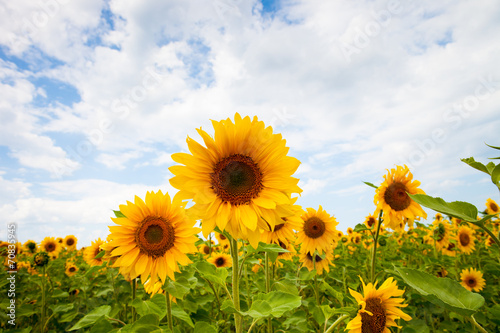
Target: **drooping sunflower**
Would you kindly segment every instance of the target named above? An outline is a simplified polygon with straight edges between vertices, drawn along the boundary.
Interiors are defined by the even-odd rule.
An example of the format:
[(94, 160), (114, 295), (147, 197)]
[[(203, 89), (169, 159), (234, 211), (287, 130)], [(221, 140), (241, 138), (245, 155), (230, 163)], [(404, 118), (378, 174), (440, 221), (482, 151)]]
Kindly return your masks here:
[(441, 252), (447, 256), (456, 257), (456, 247), (455, 243), (451, 242), (450, 241), (446, 248), (445, 247), (441, 248)]
[(100, 246), (104, 244), (104, 241), (103, 241), (99, 238), (94, 241), (91, 242), (91, 246), (86, 247), (84, 251), (83, 255), (85, 262), (91, 266), (98, 266), (102, 265), (103, 261), (103, 258), (94, 258), (100, 253), (101, 249)]
[(279, 244), (283, 243), (286, 247), (291, 243), (295, 242), (296, 236), (295, 230), (300, 230), (303, 222), (301, 217), (304, 213), (302, 206), (294, 204), (297, 198), (292, 198), (292, 210), (294, 213), (294, 215), (289, 217), (283, 217), (280, 221), (276, 221), (274, 228), (274, 230), (267, 228), (262, 231), (260, 241), (267, 244)]
[(37, 252), (33, 257), (33, 262), (34, 266), (38, 267), (42, 267), (46, 266), (49, 262), (50, 258), (47, 252), (41, 251), (39, 252)]
[(484, 280), (482, 272), (472, 268), (468, 269), (463, 269), (460, 275), (461, 285), (465, 287), (466, 289), (470, 291), (474, 291), (478, 292), (484, 289), (485, 285), (485, 280)]
[(500, 212), (500, 208), (496, 202), (490, 198), (488, 198), (486, 202), (486, 210), (487, 214), (491, 215), (496, 214)]
[(204, 141), (206, 148), (188, 137), (187, 142), (191, 154), (177, 153), (172, 155), (173, 160), (183, 165), (172, 166), (168, 169), (175, 175), (170, 181), (171, 185), (179, 190), (183, 199), (193, 199), (195, 205), (189, 210), (193, 217), (202, 219), (202, 228), (205, 238), (217, 225), (221, 231), (227, 230), (233, 238), (248, 240), (253, 247), (257, 247), (260, 237), (260, 230), (269, 225), (273, 230), (277, 220), (294, 215), (290, 207), (291, 194), (303, 191), (297, 185), (299, 179), (291, 177), (298, 167), (301, 161), (287, 155), (289, 149), (280, 134), (273, 134), (273, 130), (255, 117), (251, 120), (248, 116), (243, 118), (236, 112), (234, 123), (230, 118), (218, 122), (212, 121), (215, 133), (213, 138), (201, 129), (196, 129)]
[(388, 174), (384, 176), (384, 182), (376, 189), (376, 193), (374, 198), (374, 202), (377, 207), (374, 215), (377, 217), (381, 210), (383, 211), (383, 217), (384, 225), (394, 230), (399, 226), (399, 223), (407, 218), (411, 227), (414, 220), (418, 220), (422, 217), (425, 219), (427, 215), (420, 205), (411, 199), (407, 193), (414, 194), (425, 194), (425, 192), (419, 188), (420, 182), (416, 180), (412, 180), (413, 176), (406, 164), (405, 166), (399, 166), (395, 169), (388, 170)]
[(390, 333), (389, 327), (397, 326), (395, 320), (400, 318), (406, 321), (411, 320), (411, 317), (403, 312), (400, 308), (408, 306), (405, 304), (401, 304), (405, 298), (398, 298), (405, 292), (397, 288), (397, 283), (391, 276), (377, 289), (377, 283), (365, 285), (364, 281), (360, 277), (363, 287), (363, 295), (349, 288), (350, 293), (361, 307), (358, 311), (357, 316), (348, 323), (346, 329), (353, 333), (363, 333), (367, 332), (374, 333)]
[(461, 226), (458, 230), (456, 235), (457, 245), (460, 250), (465, 253), (468, 254), (472, 253), (475, 249), (475, 238), (473, 234), (474, 233), (472, 229), (467, 226)]
[(76, 250), (77, 242), (77, 238), (73, 235), (69, 235), (65, 237), (63, 243), (64, 247), (69, 251), (71, 251)]
[(372, 228), (376, 227), (377, 223), (377, 218), (372, 214), (368, 214), (370, 215), (366, 216), (364, 223), (368, 228), (372, 229)]
[(69, 277), (71, 277), (75, 275), (79, 269), (78, 268), (74, 263), (70, 263), (66, 265), (66, 267), (65, 274)]
[(134, 203), (127, 201), (127, 205), (119, 205), (120, 211), (125, 217), (110, 218), (118, 225), (108, 227), (111, 232), (109, 246), (117, 247), (111, 252), (111, 256), (119, 256), (112, 266), (120, 268), (120, 273), (133, 279), (140, 275), (144, 284), (150, 275), (154, 281), (158, 277), (164, 284), (167, 275), (174, 281), (174, 272), (179, 272), (178, 263), (186, 265), (192, 262), (185, 253), (197, 252), (194, 244), (198, 239), (197, 234), (200, 229), (194, 227), (195, 221), (187, 217), (185, 213), (185, 203), (176, 195), (172, 201), (168, 193), (163, 194), (161, 190), (157, 192), (147, 192), (145, 202), (136, 195)]
[(323, 259), (322, 256), (316, 254), (312, 254), (306, 251), (301, 250), (299, 258), (299, 262), (302, 262), (302, 267), (306, 267), (311, 272), (315, 266), (317, 275), (322, 275), (324, 271), (329, 272), (330, 268), (330, 265), (332, 265), (333, 256), (333, 252), (327, 251)]
[(41, 250), (46, 252), (49, 256), (57, 256), (61, 250), (62, 249), (62, 245), (53, 237), (45, 237), (42, 242), (41, 241), (40, 248)]
[(208, 262), (216, 266), (217, 267), (232, 267), (232, 260), (231, 256), (225, 253), (214, 253), (211, 257), (207, 259)]
[(439, 251), (440, 249), (448, 247), (449, 243), (450, 233), (450, 224), (448, 220), (435, 220), (432, 225), (432, 229), (431, 232), (432, 232), (436, 247)]
[(311, 208), (307, 208), (307, 212), (302, 217), (302, 226), (299, 228), (296, 242), (301, 245), (301, 252), (307, 252), (312, 255), (316, 250), (320, 254), (332, 248), (333, 240), (337, 234), (336, 226), (339, 224), (334, 217), (329, 215), (320, 205), (318, 210)]

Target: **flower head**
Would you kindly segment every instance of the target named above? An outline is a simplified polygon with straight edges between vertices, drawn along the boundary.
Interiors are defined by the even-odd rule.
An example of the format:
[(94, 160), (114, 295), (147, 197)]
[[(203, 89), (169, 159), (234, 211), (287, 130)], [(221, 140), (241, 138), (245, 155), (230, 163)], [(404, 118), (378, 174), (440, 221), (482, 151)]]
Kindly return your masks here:
[(478, 292), (484, 289), (485, 285), (485, 280), (484, 280), (482, 272), (474, 269), (475, 268), (472, 268), (468, 269), (463, 269), (460, 275), (461, 285), (465, 287), (466, 289), (470, 291), (474, 291)]

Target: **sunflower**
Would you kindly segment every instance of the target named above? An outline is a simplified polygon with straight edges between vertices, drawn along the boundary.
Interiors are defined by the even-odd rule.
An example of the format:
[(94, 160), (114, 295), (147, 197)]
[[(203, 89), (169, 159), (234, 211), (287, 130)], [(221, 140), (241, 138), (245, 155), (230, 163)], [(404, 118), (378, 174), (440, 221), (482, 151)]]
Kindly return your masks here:
[(462, 226), (458, 229), (456, 237), (458, 248), (463, 252), (467, 254), (473, 253), (471, 252), (475, 250), (475, 238), (473, 235), (473, 230), (470, 228), (466, 226)]
[(436, 248), (440, 250), (443, 248), (447, 248), (449, 244), (450, 232), (450, 225), (448, 220), (435, 220), (433, 223), (433, 227), (432, 231), (435, 242)]
[(273, 130), (255, 117), (251, 120), (248, 116), (243, 118), (236, 112), (234, 123), (229, 118), (220, 122), (212, 121), (215, 133), (213, 138), (200, 128), (197, 130), (205, 143), (205, 147), (188, 137), (187, 142), (191, 154), (177, 153), (172, 155), (173, 160), (184, 165), (173, 166), (168, 169), (176, 176), (170, 179), (171, 186), (180, 190), (179, 194), (185, 199), (193, 199), (195, 204), (189, 211), (197, 219), (202, 219), (202, 228), (205, 238), (217, 225), (221, 231), (227, 230), (233, 238), (248, 240), (253, 248), (257, 247), (260, 237), (260, 231), (269, 225), (271, 230), (281, 218), (294, 215), (290, 207), (291, 194), (303, 191), (297, 186), (298, 179), (290, 176), (298, 169), (300, 161), (287, 155), (289, 148), (285, 146), (286, 142), (280, 134), (272, 134)]
[(318, 211), (317, 211), (312, 208), (307, 208), (307, 212), (302, 217), (302, 225), (299, 229), (297, 240), (297, 244), (301, 244), (301, 251), (313, 254), (316, 250), (320, 254), (331, 249), (333, 241), (337, 234), (336, 226), (339, 225), (334, 216), (330, 216), (320, 205)]
[(74, 263), (70, 263), (66, 265), (66, 267), (65, 274), (69, 277), (71, 277), (75, 275), (79, 269), (78, 268)]
[(205, 255), (209, 255), (213, 252), (215, 247), (214, 246), (210, 246), (206, 244), (202, 244), (198, 247), (198, 251), (202, 254)]
[(214, 253), (207, 261), (217, 267), (232, 267), (232, 259), (230, 255), (223, 253)]
[(25, 251), (32, 254), (36, 252), (37, 250), (37, 244), (36, 242), (32, 240), (28, 240), (23, 244)]
[(281, 247), (290, 252), (279, 252), (277, 258), (278, 259), (284, 260), (288, 260), (292, 261), (294, 256), (296, 253), (295, 247), (294, 247), (293, 243), (290, 242), (287, 244), (280, 242), (279, 244)]
[(64, 238), (63, 244), (66, 249), (70, 251), (76, 250), (77, 240), (77, 238), (76, 237), (72, 235), (69, 235)]
[(368, 214), (370, 215), (366, 216), (364, 223), (366, 226), (367, 227), (371, 229), (375, 226), (376, 228), (377, 222), (377, 218), (372, 214)]
[(104, 241), (103, 241), (99, 238), (94, 241), (91, 242), (91, 246), (86, 247), (83, 254), (84, 260), (91, 266), (98, 266), (102, 265), (103, 261), (103, 258), (94, 258), (100, 253), (101, 249), (100, 246), (104, 244)]
[(229, 240), (226, 236), (221, 233), (215, 232), (215, 236), (218, 241), (220, 245), (229, 244)]
[(192, 262), (185, 253), (197, 252), (194, 244), (198, 239), (197, 235), (199, 228), (192, 227), (196, 222), (187, 217), (184, 210), (185, 203), (176, 195), (172, 201), (168, 193), (163, 194), (161, 190), (157, 192), (147, 192), (145, 201), (136, 196), (134, 203), (127, 201), (127, 205), (119, 205), (120, 211), (125, 217), (111, 218), (118, 225), (108, 227), (111, 232), (109, 246), (117, 247), (111, 252), (111, 256), (118, 256), (112, 267), (120, 267), (120, 273), (133, 279), (140, 275), (143, 283), (150, 277), (154, 280), (158, 277), (164, 284), (167, 275), (174, 281), (174, 272), (179, 271), (178, 263), (186, 265)]
[(322, 275), (324, 271), (329, 272), (332, 262), (333, 258), (333, 253), (329, 251), (325, 252), (324, 259), (322, 256), (315, 254), (311, 255), (309, 252), (301, 250), (299, 258), (299, 262), (302, 262), (302, 267), (306, 267), (310, 272), (315, 268), (318, 275)]
[(350, 293), (361, 307), (358, 311), (357, 316), (348, 323), (346, 329), (353, 333), (362, 333), (366, 332), (375, 333), (390, 333), (389, 327), (395, 326), (398, 327), (395, 320), (400, 318), (406, 321), (411, 320), (411, 317), (403, 312), (399, 307), (406, 307), (408, 304), (401, 304), (405, 298), (392, 298), (402, 296), (404, 290), (397, 289), (397, 283), (390, 277), (377, 289), (377, 283), (366, 285), (360, 277), (363, 287), (364, 295), (361, 294), (349, 288)]
[(58, 255), (62, 248), (62, 245), (53, 237), (45, 237), (41, 243), (40, 247), (42, 251), (45, 251), (49, 256), (53, 257)]
[(500, 209), (496, 202), (490, 198), (486, 200), (486, 213), (490, 215), (496, 214), (500, 212)]
[(294, 215), (289, 217), (284, 217), (279, 221), (275, 222), (274, 230), (267, 228), (262, 231), (260, 241), (267, 244), (277, 244), (281, 245), (281, 243), (285, 244), (285, 247), (289, 245), (291, 242), (295, 242), (296, 237), (295, 230), (299, 230), (301, 227), (303, 222), (301, 216), (305, 213), (300, 205), (295, 205), (297, 198), (292, 198), (291, 202)]
[(460, 275), (461, 285), (465, 287), (466, 289), (470, 291), (474, 291), (478, 292), (484, 289), (485, 285), (485, 280), (484, 280), (482, 272), (474, 269), (475, 268), (472, 268), (468, 269), (463, 269)]
[(407, 218), (412, 227), (414, 220), (418, 220), (422, 217), (425, 219), (427, 215), (420, 205), (411, 199), (407, 193), (414, 194), (426, 194), (423, 190), (419, 189), (420, 182), (416, 180), (412, 181), (413, 176), (406, 165), (403, 167), (398, 165), (396, 169), (391, 169), (384, 177), (384, 182), (376, 189), (376, 193), (374, 198), (374, 202), (377, 208), (374, 214), (376, 217), (383, 210), (384, 221), (384, 225), (394, 230), (398, 227), (400, 222)]
[(43, 267), (47, 265), (50, 259), (48, 254), (46, 253), (48, 252), (40, 251), (42, 252), (37, 252), (33, 257), (33, 262), (34, 266), (39, 267)]

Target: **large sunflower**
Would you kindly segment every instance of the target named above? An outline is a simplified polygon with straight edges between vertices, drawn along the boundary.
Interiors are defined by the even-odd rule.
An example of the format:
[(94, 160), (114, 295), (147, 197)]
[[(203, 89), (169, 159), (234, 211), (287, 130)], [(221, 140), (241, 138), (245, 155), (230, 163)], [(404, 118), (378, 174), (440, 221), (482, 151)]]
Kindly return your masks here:
[(485, 284), (485, 280), (484, 280), (482, 272), (474, 269), (475, 268), (472, 268), (468, 269), (463, 269), (460, 275), (461, 285), (468, 289), (466, 290), (479, 292), (480, 291), (484, 288)]
[(140, 275), (144, 284), (150, 275), (154, 281), (157, 277), (164, 283), (167, 275), (173, 280), (175, 271), (179, 271), (178, 263), (186, 265), (192, 262), (185, 253), (196, 252), (196, 248), (194, 244), (198, 239), (197, 234), (199, 229), (192, 226), (196, 223), (185, 215), (184, 204), (177, 195), (172, 202), (168, 193), (163, 194), (161, 190), (157, 192), (147, 192), (145, 201), (136, 196), (134, 203), (127, 201), (127, 205), (119, 205), (120, 211), (125, 217), (111, 218), (118, 225), (108, 227), (111, 232), (109, 246), (117, 247), (111, 252), (111, 256), (119, 256), (112, 266), (120, 268), (120, 273), (133, 279)]
[(180, 190), (179, 194), (185, 199), (193, 199), (195, 204), (190, 210), (194, 217), (202, 220), (202, 228), (205, 238), (217, 225), (220, 230), (227, 230), (232, 237), (247, 240), (256, 249), (260, 238), (260, 230), (269, 225), (272, 230), (277, 222), (283, 217), (294, 216), (290, 206), (291, 194), (302, 192), (297, 185), (298, 179), (290, 176), (298, 169), (300, 161), (287, 155), (289, 148), (285, 146), (286, 142), (280, 134), (273, 134), (273, 130), (255, 117), (251, 120), (249, 116), (242, 118), (236, 112), (234, 123), (229, 118), (220, 122), (212, 121), (215, 133), (213, 138), (200, 128), (197, 130), (205, 143), (205, 147), (188, 137), (187, 142), (190, 153), (177, 153), (172, 155), (173, 160), (184, 165), (173, 166), (168, 169), (175, 175), (170, 181), (171, 185)]
[(307, 212), (302, 217), (302, 225), (299, 229), (297, 237), (297, 244), (301, 244), (301, 252), (307, 252), (312, 255), (316, 250), (320, 254), (331, 249), (337, 233), (336, 227), (338, 224), (334, 216), (330, 216), (320, 205), (318, 211), (312, 208), (307, 208)]
[(378, 187), (374, 198), (374, 202), (377, 207), (374, 215), (377, 216), (382, 209), (383, 215), (384, 225), (394, 230), (398, 228), (400, 222), (407, 218), (411, 227), (414, 220), (420, 220), (421, 216), (426, 219), (427, 215), (420, 205), (411, 199), (407, 193), (414, 194), (426, 194), (423, 190), (419, 189), (420, 182), (416, 180), (412, 181), (413, 176), (406, 164), (404, 167), (399, 166), (395, 169), (388, 170), (388, 174), (384, 176), (384, 182)]
[(64, 238), (63, 244), (66, 249), (70, 251), (76, 250), (77, 240), (77, 238), (73, 235), (69, 235)]
[(57, 256), (62, 249), (62, 245), (53, 237), (45, 237), (42, 242), (41, 241), (40, 248), (41, 250), (46, 252), (49, 256)]
[(458, 229), (456, 237), (458, 248), (463, 252), (467, 254), (469, 254), (473, 251), (475, 250), (475, 238), (473, 234), (473, 230), (470, 228), (466, 226), (462, 226)]
[(486, 212), (491, 215), (496, 214), (500, 212), (500, 208), (496, 202), (490, 198), (488, 198), (486, 204)]
[(358, 310), (357, 316), (348, 323), (346, 328), (352, 333), (363, 333), (367, 332), (374, 333), (390, 333), (389, 327), (395, 326), (398, 327), (395, 320), (400, 318), (406, 321), (411, 320), (411, 317), (403, 312), (399, 307), (406, 307), (408, 304), (401, 304), (405, 298), (392, 298), (402, 296), (404, 290), (397, 289), (397, 283), (390, 277), (377, 289), (377, 283), (365, 285), (362, 279), (361, 280), (363, 287), (364, 295), (361, 294), (349, 288), (350, 294), (355, 298), (357, 302), (362, 308)]
[(103, 261), (103, 258), (94, 258), (100, 253), (101, 249), (100, 246), (104, 244), (104, 241), (103, 241), (99, 238), (94, 241), (91, 242), (91, 246), (86, 247), (83, 254), (84, 260), (91, 266), (98, 266), (102, 265)]

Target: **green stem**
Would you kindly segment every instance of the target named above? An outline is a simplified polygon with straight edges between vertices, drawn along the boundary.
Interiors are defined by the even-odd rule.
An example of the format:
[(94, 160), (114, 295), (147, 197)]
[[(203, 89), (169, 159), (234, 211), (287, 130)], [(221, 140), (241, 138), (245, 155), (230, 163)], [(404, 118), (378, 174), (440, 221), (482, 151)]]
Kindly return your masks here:
[(329, 333), (333, 331), (338, 325), (348, 318), (349, 318), (349, 315), (345, 314), (344, 314), (335, 321), (328, 329), (329, 330), (324, 331), (324, 333)]
[(173, 328), (172, 311), (171, 304), (170, 295), (167, 291), (166, 293), (167, 311), (167, 319), (169, 328), (173, 333)]
[(468, 318), (474, 326), (481, 332), (484, 333), (489, 333), (478, 323), (477, 322), (473, 316), (474, 315), (472, 315)]
[[(231, 247), (232, 265), (232, 283), (233, 303), (236, 310), (239, 311), (240, 309), (239, 281), (239, 270), (238, 253), (237, 240), (231, 237), (230, 243)], [(235, 325), (235, 333), (242, 333), (242, 316), (238, 312), (234, 313)]]
[(317, 278), (316, 262), (316, 252), (314, 252), (313, 257), (313, 270), (315, 271), (314, 280), (314, 290), (317, 304), (318, 308), (320, 306), (319, 293), (318, 287)]
[(500, 240), (496, 237), (494, 233), (493, 233), (481, 223), (475, 225), (478, 225), (480, 227), (492, 238), (499, 248), (500, 248)]
[[(132, 286), (132, 301), (135, 300), (136, 296), (136, 286), (137, 282), (135, 277), (131, 282)], [(133, 324), (136, 320), (136, 312), (134, 307), (131, 308), (132, 314), (132, 322)]]
[(374, 240), (373, 250), (371, 264), (371, 282), (374, 283), (375, 281), (375, 276), (376, 256), (376, 252), (378, 243), (378, 239), (382, 222), (382, 217), (383, 211), (381, 210), (379, 214), (377, 228)]
[[(268, 252), (265, 252), (265, 268), (266, 288), (266, 293), (269, 293), (270, 291), (270, 278), (269, 259)], [(267, 331), (268, 333), (272, 333), (272, 322), (270, 317), (268, 318), (267, 319)]]
[(41, 332), (43, 333), (45, 328), (45, 309), (46, 305), (45, 285), (45, 265), (42, 269), (42, 299), (41, 318)]

